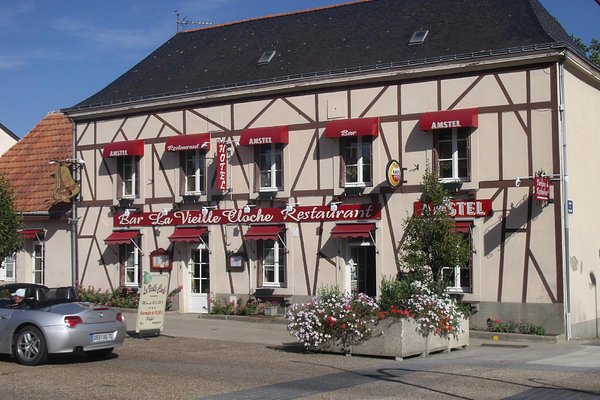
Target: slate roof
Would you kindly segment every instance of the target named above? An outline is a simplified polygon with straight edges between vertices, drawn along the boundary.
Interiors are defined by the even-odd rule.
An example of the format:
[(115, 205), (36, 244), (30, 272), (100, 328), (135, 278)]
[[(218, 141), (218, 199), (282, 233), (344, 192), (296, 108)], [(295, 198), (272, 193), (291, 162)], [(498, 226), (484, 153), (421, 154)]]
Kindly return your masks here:
[[(577, 52), (577, 47), (557, 21), (535, 0), (365, 0), (317, 9), (226, 24), (178, 33), (134, 67), (105, 88), (71, 109), (84, 109), (104, 105), (124, 103), (184, 93), (191, 93), (279, 81), (308, 78), (312, 75), (337, 74), (349, 70), (378, 65), (383, 68), (431, 63), (454, 60), (457, 54), (464, 60), (474, 53), (481, 55), (491, 55), (499, 50), (513, 48), (517, 54), (522, 47), (547, 49), (549, 45), (570, 46)], [(407, 45), (414, 31), (427, 28), (430, 32), (422, 45)], [(277, 50), (274, 58), (268, 65), (258, 65), (257, 61), (267, 50)]]
[(55, 181), (53, 173), (57, 166), (48, 164), (50, 160), (72, 158), (72, 125), (69, 119), (62, 113), (51, 113), (44, 118), (25, 136), (0, 157), (0, 173), (11, 182), (15, 196), (15, 207), (18, 212), (26, 213), (43, 212), (55, 212), (60, 213), (69, 209), (70, 205), (65, 203), (54, 205), (53, 193)]

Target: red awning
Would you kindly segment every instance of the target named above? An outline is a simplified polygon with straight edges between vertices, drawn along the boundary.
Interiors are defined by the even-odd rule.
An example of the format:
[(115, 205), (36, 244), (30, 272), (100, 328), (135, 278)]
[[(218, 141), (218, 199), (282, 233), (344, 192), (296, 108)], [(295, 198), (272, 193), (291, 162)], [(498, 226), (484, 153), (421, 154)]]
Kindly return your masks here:
[(455, 221), (454, 224), (454, 231), (456, 232), (465, 233), (469, 233), (472, 226), (472, 221)]
[(140, 236), (140, 230), (128, 230), (126, 231), (114, 231), (104, 240), (105, 244), (110, 245), (129, 244), (132, 239)]
[(143, 138), (138, 140), (115, 142), (111, 143), (105, 146), (103, 150), (103, 157), (106, 158), (124, 156), (144, 156), (144, 142)]
[(278, 143), (289, 143), (289, 131), (288, 126), (278, 126), (276, 127), (271, 127), (247, 129), (241, 132), (240, 145), (245, 146)]
[(244, 236), (244, 240), (278, 240), (278, 234), (284, 229), (284, 225), (258, 225), (250, 227)]
[(375, 223), (357, 223), (355, 224), (338, 224), (332, 229), (331, 234), (333, 237), (346, 238), (350, 237), (351, 238), (359, 237), (362, 238), (370, 238), (370, 232), (375, 229)]
[(35, 238), (39, 234), (43, 234), (45, 230), (41, 229), (24, 229), (18, 232), (24, 239), (31, 239)]
[(200, 236), (207, 232), (208, 228), (206, 227), (177, 227), (173, 233), (168, 239), (172, 242), (185, 242), (200, 243)]
[(210, 133), (204, 133), (202, 134), (180, 135), (171, 137), (167, 139), (165, 146), (165, 151), (176, 152), (176, 151), (199, 150), (210, 150)]
[(339, 120), (335, 120), (327, 122), (325, 130), (325, 137), (328, 138), (355, 137), (353, 136), (378, 136), (379, 132), (379, 117), (373, 117), (371, 118), (363, 118)]
[(478, 108), (469, 108), (471, 109), (451, 110), (425, 113), (421, 116), (420, 123), (420, 130), (425, 131), (440, 129), (463, 127), (478, 127)]

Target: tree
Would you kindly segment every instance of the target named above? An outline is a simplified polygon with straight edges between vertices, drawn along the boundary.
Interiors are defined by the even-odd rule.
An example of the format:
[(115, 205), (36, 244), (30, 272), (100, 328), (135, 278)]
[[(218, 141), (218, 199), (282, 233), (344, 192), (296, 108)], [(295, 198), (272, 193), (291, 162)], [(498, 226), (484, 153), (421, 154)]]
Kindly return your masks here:
[(18, 232), (22, 227), (22, 221), (20, 217), (16, 212), (14, 206), (14, 194), (9, 181), (0, 175), (0, 261), (7, 257), (12, 255), (22, 249), (23, 245), (23, 240), (21, 236)]
[(422, 194), (420, 200), (422, 211), (406, 218), (404, 222), (405, 234), (405, 239), (400, 248), (400, 261), (403, 272), (413, 278), (430, 284), (439, 291), (444, 292), (449, 284), (448, 277), (443, 276), (442, 271), (444, 267), (453, 268), (457, 266), (468, 266), (471, 255), (471, 249), (468, 240), (462, 235), (454, 231), (454, 223), (450, 216), (450, 197), (440, 181), (437, 172), (432, 172), (427, 166), (421, 185)]
[(600, 41), (596, 39), (592, 39), (589, 46), (585, 44), (581, 38), (571, 35), (571, 37), (573, 40), (581, 49), (592, 62), (600, 66)]

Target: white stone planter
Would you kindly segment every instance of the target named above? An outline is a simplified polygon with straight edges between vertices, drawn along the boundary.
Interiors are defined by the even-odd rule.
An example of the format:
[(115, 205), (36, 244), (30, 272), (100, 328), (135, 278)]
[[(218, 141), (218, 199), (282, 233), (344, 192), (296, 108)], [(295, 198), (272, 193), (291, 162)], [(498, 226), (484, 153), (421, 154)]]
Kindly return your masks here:
[(319, 347), (320, 351), (349, 354), (384, 357), (390, 357), (400, 360), (406, 357), (418, 355), (426, 356), (430, 353), (468, 347), (469, 343), (469, 326), (468, 319), (464, 319), (461, 323), (461, 332), (455, 337), (444, 338), (436, 335), (425, 337), (418, 332), (418, 323), (413, 319), (403, 319), (397, 320), (389, 318), (381, 321), (373, 327), (373, 337), (359, 344), (345, 346), (341, 343), (328, 343)]

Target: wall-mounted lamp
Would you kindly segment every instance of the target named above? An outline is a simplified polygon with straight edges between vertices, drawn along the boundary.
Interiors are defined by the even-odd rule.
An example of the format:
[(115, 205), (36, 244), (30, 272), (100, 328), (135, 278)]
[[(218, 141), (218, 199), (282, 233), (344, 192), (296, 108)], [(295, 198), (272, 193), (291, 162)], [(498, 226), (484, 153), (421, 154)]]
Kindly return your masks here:
[(341, 202), (331, 202), (330, 205), (330, 211), (333, 212), (337, 211), (338, 207), (338, 204), (341, 204)]
[(290, 213), (294, 211), (295, 206), (301, 204), (299, 203), (293, 203), (289, 202), (291, 203), (287, 203), (285, 209), (287, 213)]
[(215, 206), (203, 206), (201, 212), (204, 217), (208, 215), (209, 211), (209, 210), (218, 208)]
[(515, 186), (518, 187), (521, 185), (521, 180), (518, 176), (515, 181)]
[(245, 213), (249, 213), (251, 211), (251, 207), (255, 207), (257, 205), (251, 204), (246, 204), (248, 205), (244, 206), (243, 211)]
[(161, 216), (163, 216), (163, 217), (168, 215), (169, 211), (167, 208), (163, 208), (161, 211)]
[(129, 209), (125, 209), (123, 213), (123, 216), (127, 217), (126, 218), (130, 216), (131, 212)]

